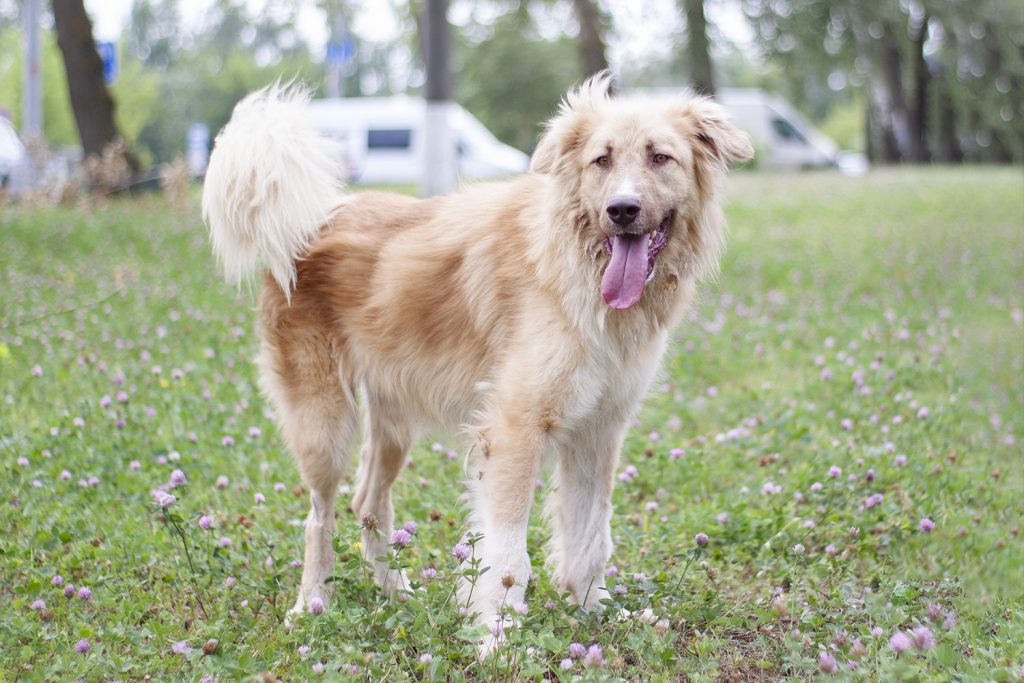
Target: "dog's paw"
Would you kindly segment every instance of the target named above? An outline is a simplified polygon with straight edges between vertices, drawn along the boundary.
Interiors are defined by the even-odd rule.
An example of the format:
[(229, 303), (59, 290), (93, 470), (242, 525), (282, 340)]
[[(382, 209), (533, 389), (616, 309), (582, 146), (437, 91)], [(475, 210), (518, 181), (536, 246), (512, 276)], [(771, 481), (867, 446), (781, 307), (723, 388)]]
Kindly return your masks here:
[(389, 569), (380, 578), (378, 582), (384, 594), (401, 602), (407, 601), (415, 592), (412, 588), (405, 570), (399, 570)]
[(325, 611), (326, 607), (326, 602), (325, 598), (318, 595), (312, 597), (307, 601), (300, 590), (295, 603), (291, 609), (286, 613), (284, 621), (285, 626), (289, 628), (294, 627), (302, 618), (305, 613), (319, 614)]
[(478, 657), (482, 661), (495, 654), (505, 642), (506, 638), (506, 629), (514, 626), (513, 622), (509, 617), (494, 616), (489, 619), (481, 622), (489, 626), (491, 632), (478, 641)]
[(300, 593), (293, 607), (289, 609), (285, 616), (284, 622), (285, 628), (292, 628), (297, 626), (303, 615), (306, 611), (305, 603), (301, 594)]

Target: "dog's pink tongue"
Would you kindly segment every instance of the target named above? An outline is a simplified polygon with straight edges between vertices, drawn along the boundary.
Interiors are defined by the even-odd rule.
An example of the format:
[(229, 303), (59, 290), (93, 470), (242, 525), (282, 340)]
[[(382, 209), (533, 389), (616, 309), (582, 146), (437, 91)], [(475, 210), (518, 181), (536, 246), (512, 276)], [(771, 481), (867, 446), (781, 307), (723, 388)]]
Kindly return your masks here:
[(613, 237), (611, 259), (602, 278), (602, 294), (605, 301), (610, 307), (617, 309), (626, 309), (637, 303), (643, 292), (648, 273), (648, 255), (649, 235), (622, 235)]

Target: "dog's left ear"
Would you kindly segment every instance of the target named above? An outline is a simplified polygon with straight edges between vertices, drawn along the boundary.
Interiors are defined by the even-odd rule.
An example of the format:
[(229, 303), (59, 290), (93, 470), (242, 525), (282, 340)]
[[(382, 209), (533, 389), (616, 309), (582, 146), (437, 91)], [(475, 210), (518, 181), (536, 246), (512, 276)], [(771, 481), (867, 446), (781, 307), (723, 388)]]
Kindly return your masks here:
[(721, 105), (703, 97), (696, 97), (684, 104), (682, 114), (685, 130), (691, 137), (695, 152), (723, 168), (727, 168), (730, 163), (750, 160), (754, 155), (754, 149), (749, 134), (732, 124), (727, 110)]

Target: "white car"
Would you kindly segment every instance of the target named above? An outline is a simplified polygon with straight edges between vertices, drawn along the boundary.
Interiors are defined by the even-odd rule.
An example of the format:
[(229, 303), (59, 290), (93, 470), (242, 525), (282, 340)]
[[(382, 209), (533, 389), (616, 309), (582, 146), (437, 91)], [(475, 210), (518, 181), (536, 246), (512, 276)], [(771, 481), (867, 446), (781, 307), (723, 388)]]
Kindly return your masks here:
[(7, 119), (0, 117), (0, 187), (7, 187), (12, 173), (25, 157), (25, 148), (13, 126)]

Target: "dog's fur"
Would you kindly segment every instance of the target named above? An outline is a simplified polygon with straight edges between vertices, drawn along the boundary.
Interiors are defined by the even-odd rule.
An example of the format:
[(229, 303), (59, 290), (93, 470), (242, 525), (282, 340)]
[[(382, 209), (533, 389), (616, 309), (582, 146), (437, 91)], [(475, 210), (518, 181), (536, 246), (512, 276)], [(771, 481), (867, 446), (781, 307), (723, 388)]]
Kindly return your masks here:
[[(385, 557), (394, 522), (390, 491), (413, 442), (430, 429), (462, 430), (468, 436), (469, 480), (475, 503), (471, 529), (483, 535), (475, 551), (486, 571), (473, 589), (470, 607), (484, 624), (493, 624), (503, 606), (521, 601), (531, 572), (527, 546), (528, 516), (543, 461), (551, 460), (553, 481), (546, 507), (552, 528), (551, 557), (555, 584), (587, 609), (606, 596), (603, 571), (611, 553), (611, 499), (618, 454), (629, 423), (659, 366), (670, 330), (694, 300), (697, 283), (715, 269), (723, 245), (724, 225), (715, 194), (730, 161), (752, 156), (750, 138), (729, 123), (723, 109), (708, 99), (685, 95), (673, 102), (615, 100), (608, 96), (608, 78), (602, 74), (569, 94), (540, 141), (527, 174), (507, 182), (471, 186), (453, 195), (423, 200), (376, 192), (343, 194), (324, 144), (304, 121), (305, 92), (296, 88), (268, 88), (244, 99), (217, 139), (202, 200), (215, 251), (230, 277), (238, 278), (260, 259), (268, 269), (260, 300), (262, 384), (311, 495), (302, 582), (295, 609), (329, 596), (325, 581), (332, 572), (335, 495), (359, 428), (361, 401), (366, 422), (353, 511), (372, 527), (362, 534), (367, 558)], [(638, 301), (604, 303), (602, 282), (614, 233), (653, 233), (668, 228), (667, 239)], [(641, 212), (625, 229), (609, 219), (609, 202), (624, 197), (635, 201)], [(374, 559), (377, 582), (389, 591), (407, 591), (406, 578)]]

